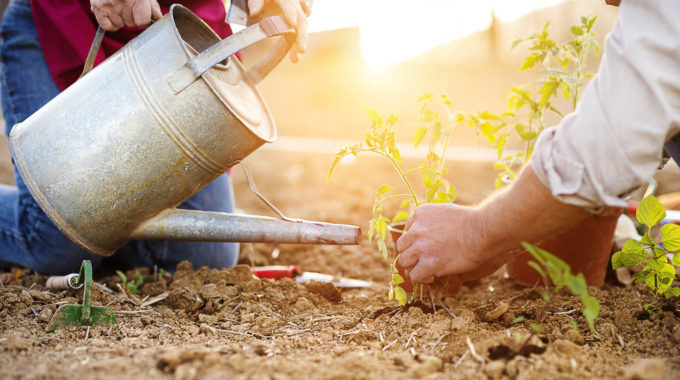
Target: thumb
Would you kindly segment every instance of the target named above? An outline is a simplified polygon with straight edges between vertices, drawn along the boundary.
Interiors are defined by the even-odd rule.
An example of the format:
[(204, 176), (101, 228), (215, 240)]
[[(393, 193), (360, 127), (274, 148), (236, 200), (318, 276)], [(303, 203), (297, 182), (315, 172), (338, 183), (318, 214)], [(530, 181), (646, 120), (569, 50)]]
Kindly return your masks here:
[(158, 20), (163, 17), (159, 4), (157, 0), (151, 0), (151, 8), (152, 14), (151, 16), (152, 20)]

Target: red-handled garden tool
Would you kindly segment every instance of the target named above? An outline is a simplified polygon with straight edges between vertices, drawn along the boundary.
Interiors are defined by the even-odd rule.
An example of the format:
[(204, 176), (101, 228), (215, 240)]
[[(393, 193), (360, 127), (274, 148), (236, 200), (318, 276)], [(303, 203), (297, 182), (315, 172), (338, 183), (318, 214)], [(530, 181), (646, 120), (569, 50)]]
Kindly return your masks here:
[(369, 287), (372, 282), (361, 280), (348, 278), (336, 277), (331, 275), (313, 272), (302, 272), (298, 266), (294, 265), (285, 266), (283, 265), (267, 266), (253, 267), (252, 272), (256, 277), (273, 279), (277, 280), (283, 278), (290, 278), (294, 280), (298, 283), (306, 284), (312, 281), (325, 282), (331, 283), (337, 287), (352, 288)]

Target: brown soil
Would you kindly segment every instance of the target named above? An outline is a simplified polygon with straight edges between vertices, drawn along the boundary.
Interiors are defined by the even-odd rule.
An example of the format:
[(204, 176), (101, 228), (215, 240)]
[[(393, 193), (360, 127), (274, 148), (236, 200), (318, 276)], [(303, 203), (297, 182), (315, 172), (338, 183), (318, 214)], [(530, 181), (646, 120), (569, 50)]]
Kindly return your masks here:
[[(405, 310), (386, 300), (386, 265), (370, 243), (364, 242), (359, 246), (323, 246), (243, 244), (241, 265), (232, 269), (214, 270), (181, 264), (175, 273), (143, 287), (141, 296), (122, 293), (118, 276), (97, 277), (92, 303), (109, 306), (116, 312), (119, 323), (115, 327), (77, 328), (48, 333), (44, 329), (59, 304), (80, 302), (81, 292), (73, 290), (54, 292), (45, 290), (45, 277), (28, 271), (0, 272), (0, 378), (101, 379), (112, 378), (213, 379), (224, 378), (289, 379), (477, 378), (560, 379), (587, 378), (680, 378), (680, 302), (659, 300), (655, 303), (661, 311), (650, 316), (642, 307), (655, 301), (643, 288), (612, 285), (590, 291), (603, 305), (594, 333), (589, 332), (579, 311), (580, 301), (567, 293), (555, 294), (547, 307), (542, 298), (542, 288), (525, 289), (504, 278), (502, 270), (434, 306), (429, 298)], [(361, 158), (353, 164), (340, 166), (331, 185), (325, 185), (325, 174), (330, 158), (318, 156), (276, 156), (271, 152), (258, 152), (249, 163), (261, 190), (286, 213), (299, 218), (365, 225), (376, 185), (391, 180), (390, 173), (384, 174), (382, 164)], [(339, 290), (328, 284), (301, 285), (287, 279), (277, 281), (253, 279), (246, 264), (296, 264), (307, 270), (375, 281), (371, 288)], [(451, 167), (452, 180), (459, 185), (461, 202), (472, 202), (484, 197), (493, 174), (480, 167), (461, 165)], [(249, 213), (267, 214), (267, 210), (248, 194), (244, 178), (235, 172), (239, 206)], [(532, 334), (532, 324), (542, 317), (540, 333)], [(513, 324), (519, 315), (527, 320)], [(572, 327), (572, 319), (578, 323), (578, 331)]]

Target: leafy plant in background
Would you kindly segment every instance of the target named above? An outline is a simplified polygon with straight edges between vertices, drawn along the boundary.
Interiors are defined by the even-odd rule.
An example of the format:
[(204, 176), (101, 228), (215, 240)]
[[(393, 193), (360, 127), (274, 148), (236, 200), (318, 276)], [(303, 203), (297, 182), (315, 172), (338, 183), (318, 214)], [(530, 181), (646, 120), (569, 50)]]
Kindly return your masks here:
[[(495, 113), (486, 110), (462, 115), (461, 119), (479, 135), (484, 137), (497, 150), (497, 161), (493, 167), (500, 171), (494, 183), (497, 188), (517, 177), (515, 166), (527, 163), (532, 155), (537, 138), (547, 126), (545, 120), (546, 116), (551, 113), (560, 117), (564, 115), (556, 103), (560, 96), (570, 105), (569, 111), (574, 111), (588, 79), (594, 75), (585, 69), (590, 53), (599, 54), (600, 48), (595, 38), (593, 28), (595, 17), (582, 17), (579, 25), (570, 27), (571, 39), (561, 44), (551, 39), (548, 31), (549, 21), (542, 30), (528, 37), (514, 41), (512, 49), (521, 44), (528, 46), (529, 53), (524, 59), (520, 71), (533, 70), (536, 76), (533, 80), (523, 85), (511, 87), (506, 96), (505, 112)], [(514, 134), (523, 144), (523, 149), (514, 154), (506, 154), (506, 144), (509, 137)]]
[(676, 277), (676, 270), (680, 265), (680, 254), (677, 253), (680, 248), (680, 226), (673, 224), (663, 224), (657, 237), (652, 233), (653, 227), (660, 223), (666, 215), (664, 207), (652, 194), (642, 200), (636, 211), (636, 220), (645, 227), (644, 234), (640, 241), (632, 239), (627, 241), (621, 251), (615, 253), (612, 257), (612, 265), (614, 269), (625, 267), (643, 266), (642, 270), (634, 275), (635, 283), (644, 283), (650, 288), (652, 293), (658, 296), (662, 295), (667, 298), (671, 296), (680, 297), (680, 288), (671, 286)]
[[(581, 297), (583, 305), (582, 312), (586, 320), (591, 331), (594, 331), (594, 321), (600, 313), (600, 305), (598, 300), (589, 294), (585, 278), (582, 273), (575, 275), (571, 273), (571, 269), (569, 265), (557, 257), (548, 252), (528, 243), (524, 242), (523, 247), (533, 256), (536, 261), (530, 261), (528, 264), (542, 276), (545, 285), (548, 283), (548, 276), (553, 283), (555, 292), (559, 291), (562, 288), (567, 288), (575, 295)], [(543, 295), (547, 305), (551, 298), (547, 292)]]
[[(391, 278), (388, 299), (395, 298), (403, 307), (408, 301), (407, 293), (401, 286), (405, 281), (398, 271), (396, 264), (398, 257), (390, 259), (388, 255), (385, 241), (389, 223), (397, 223), (406, 221), (413, 209), (423, 203), (450, 203), (454, 201), (457, 189), (444, 178), (447, 171), (443, 166), (450, 137), (456, 122), (449, 99), (444, 95), (435, 96), (427, 94), (417, 100), (419, 107), (419, 115), (413, 143), (416, 148), (425, 142), (427, 143), (427, 153), (415, 168), (407, 169), (403, 167), (402, 158), (397, 145), (394, 128), (398, 118), (391, 114), (385, 121), (376, 111), (366, 110), (371, 126), (363, 141), (357, 144), (345, 147), (335, 154), (328, 176), (329, 181), (337, 164), (346, 156), (367, 152), (373, 153), (388, 159), (408, 191), (404, 193), (395, 192), (393, 186), (386, 184), (380, 186), (375, 195), (368, 235), (369, 240), (374, 240), (385, 261), (389, 263)], [(402, 199), (399, 210), (393, 218), (385, 217), (384, 212), (385, 202)], [(409, 177), (414, 173), (419, 173), (426, 190), (423, 198), (418, 196)], [(414, 284), (413, 297), (418, 293), (418, 284)], [(423, 287), (419, 290), (422, 298)]]

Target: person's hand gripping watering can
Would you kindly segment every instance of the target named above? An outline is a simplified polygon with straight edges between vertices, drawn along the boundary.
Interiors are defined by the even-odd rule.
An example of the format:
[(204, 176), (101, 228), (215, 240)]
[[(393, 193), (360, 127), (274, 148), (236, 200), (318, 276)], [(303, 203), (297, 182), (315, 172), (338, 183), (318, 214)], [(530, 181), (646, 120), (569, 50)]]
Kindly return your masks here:
[[(246, 5), (246, 0), (233, 0), (230, 5), (230, 11), (227, 22), (243, 25), (249, 25), (249, 21), (258, 21), (265, 17), (282, 14), (289, 26), (295, 29), (296, 33), (295, 47), (290, 50), (290, 57), (293, 62), (298, 62), (300, 55), (306, 52), (308, 24), (307, 18), (311, 13), (313, 0), (248, 0)], [(115, 31), (125, 26), (132, 27), (143, 27), (162, 17), (161, 9), (157, 0), (138, 0), (134, 2), (127, 0), (90, 0), (91, 8), (101, 28), (106, 31)]]

